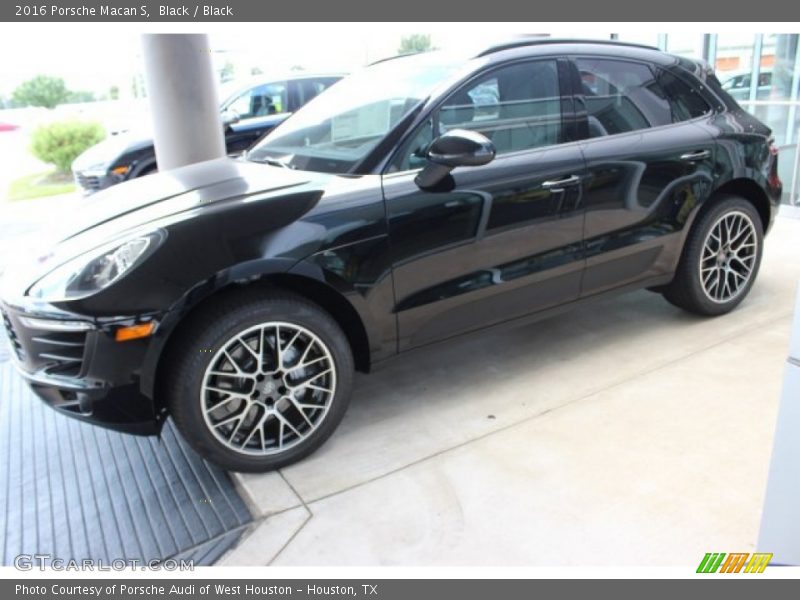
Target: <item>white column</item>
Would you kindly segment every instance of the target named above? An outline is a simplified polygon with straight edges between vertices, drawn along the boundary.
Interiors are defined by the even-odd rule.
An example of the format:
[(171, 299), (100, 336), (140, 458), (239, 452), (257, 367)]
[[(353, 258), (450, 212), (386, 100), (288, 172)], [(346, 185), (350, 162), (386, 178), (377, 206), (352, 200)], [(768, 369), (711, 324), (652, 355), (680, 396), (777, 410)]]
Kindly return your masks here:
[(208, 36), (204, 34), (143, 34), (142, 39), (146, 86), (152, 114), (156, 157), (159, 170), (167, 170), (194, 163), (225, 156), (225, 148), (215, 78), (212, 65)]
[(785, 365), (783, 387), (774, 439), (768, 482), (762, 517), (758, 546), (758, 552), (774, 553), (772, 564), (800, 566), (800, 290), (797, 297), (789, 354)]

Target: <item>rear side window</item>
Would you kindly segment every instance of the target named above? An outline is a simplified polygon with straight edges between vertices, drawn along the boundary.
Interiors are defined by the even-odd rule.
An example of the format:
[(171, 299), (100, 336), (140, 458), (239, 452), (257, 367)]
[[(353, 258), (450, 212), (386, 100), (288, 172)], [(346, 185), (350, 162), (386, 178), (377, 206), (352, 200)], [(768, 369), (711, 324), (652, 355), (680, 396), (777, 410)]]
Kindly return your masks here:
[(581, 90), (587, 114), (590, 138), (623, 133), (673, 123), (672, 107), (652, 70), (645, 64), (607, 59), (579, 58), (574, 61), (580, 73)]
[(658, 81), (668, 100), (672, 111), (672, 122), (678, 122), (696, 118), (708, 113), (711, 109), (705, 99), (689, 83), (666, 71), (659, 71)]

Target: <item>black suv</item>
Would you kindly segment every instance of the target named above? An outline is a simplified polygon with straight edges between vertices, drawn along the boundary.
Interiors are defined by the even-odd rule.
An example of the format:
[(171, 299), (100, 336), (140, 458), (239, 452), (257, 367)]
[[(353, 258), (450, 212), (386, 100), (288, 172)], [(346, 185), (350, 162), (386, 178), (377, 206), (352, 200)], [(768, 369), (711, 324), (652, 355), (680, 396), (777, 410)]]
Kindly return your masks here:
[[(297, 74), (290, 77), (270, 80), (256, 79), (244, 84), (225, 84), (230, 87), (220, 107), (226, 150), (229, 155), (237, 155), (244, 151), (288, 117), (291, 113), (342, 78), (343, 74)], [(73, 177), (84, 193), (92, 193), (119, 183), (156, 172), (157, 168), (154, 144), (150, 134), (133, 130), (113, 135), (88, 149), (75, 160), (72, 166)]]
[(243, 471), (267, 470), (294, 462), (318, 448), (339, 424), (349, 402), (355, 369), (366, 371), (398, 353), (491, 326), (526, 322), (611, 293), (649, 287), (686, 310), (709, 316), (727, 313), (743, 300), (756, 279), (764, 241), (782, 192), (770, 130), (739, 107), (705, 66), (646, 47), (609, 43), (546, 40), (496, 46), (468, 60), (436, 52), (383, 61), (345, 79), (295, 113), (243, 157), (211, 161), (144, 178), (97, 195), (93, 213), (45, 255), (6, 275), (2, 311), (20, 370), (40, 397), (65, 414), (125, 431), (155, 434), (168, 414), (197, 451), (223, 467)]

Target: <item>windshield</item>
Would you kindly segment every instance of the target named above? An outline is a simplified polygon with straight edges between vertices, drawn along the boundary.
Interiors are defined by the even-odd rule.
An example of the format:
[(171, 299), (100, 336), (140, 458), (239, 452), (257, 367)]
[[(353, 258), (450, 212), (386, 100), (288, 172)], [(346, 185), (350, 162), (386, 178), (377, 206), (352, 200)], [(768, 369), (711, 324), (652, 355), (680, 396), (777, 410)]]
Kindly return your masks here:
[(391, 60), (370, 66), (344, 79), (311, 101), (271, 133), (248, 153), (248, 160), (268, 162), (298, 169), (334, 173), (348, 173), (379, 144), (386, 134), (422, 101), (426, 99), (437, 85), (454, 73), (464, 62), (446, 58), (440, 53), (434, 52)]

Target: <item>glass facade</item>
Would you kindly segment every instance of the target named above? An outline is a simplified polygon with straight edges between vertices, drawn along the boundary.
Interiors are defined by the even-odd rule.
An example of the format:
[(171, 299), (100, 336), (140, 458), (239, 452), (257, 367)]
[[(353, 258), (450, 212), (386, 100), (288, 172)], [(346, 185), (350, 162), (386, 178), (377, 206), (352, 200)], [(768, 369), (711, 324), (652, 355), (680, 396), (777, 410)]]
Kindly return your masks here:
[(800, 34), (695, 34), (671, 33), (659, 35), (615, 35), (619, 40), (654, 45), (673, 54), (705, 60), (714, 67), (718, 77), (724, 88), (738, 101), (741, 106), (755, 115), (771, 128), (779, 149), (779, 172), (784, 185), (784, 202), (800, 204), (800, 154), (798, 147), (800, 140)]

